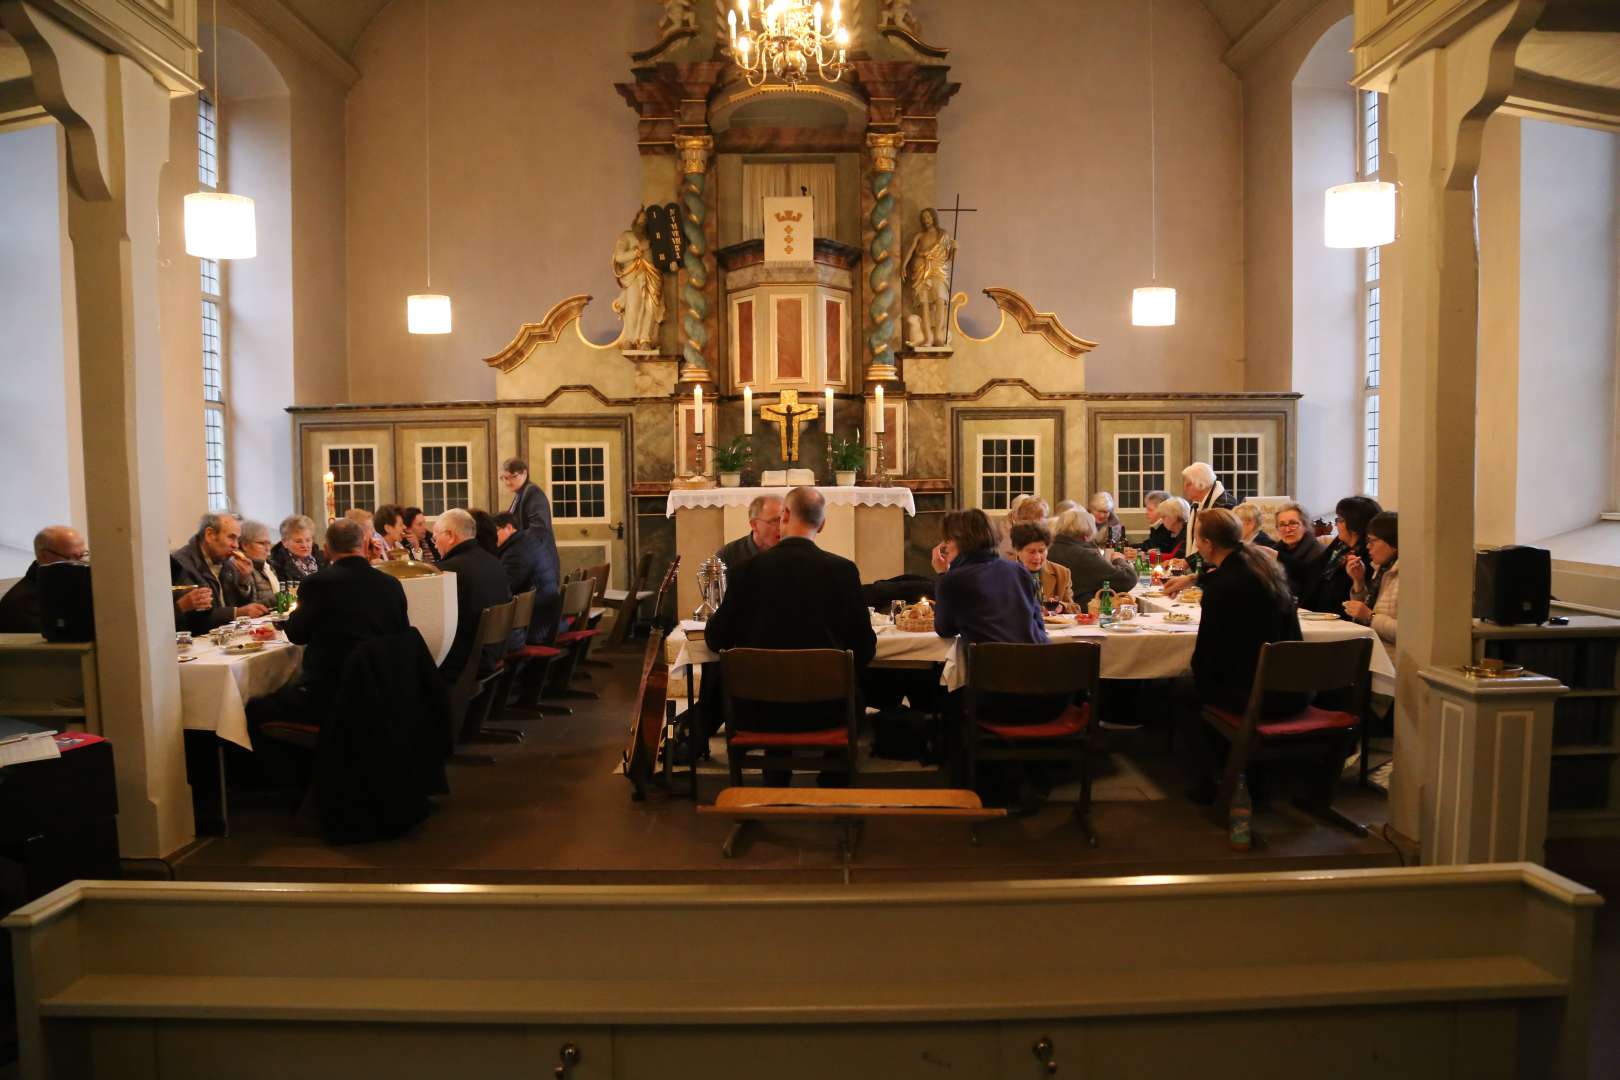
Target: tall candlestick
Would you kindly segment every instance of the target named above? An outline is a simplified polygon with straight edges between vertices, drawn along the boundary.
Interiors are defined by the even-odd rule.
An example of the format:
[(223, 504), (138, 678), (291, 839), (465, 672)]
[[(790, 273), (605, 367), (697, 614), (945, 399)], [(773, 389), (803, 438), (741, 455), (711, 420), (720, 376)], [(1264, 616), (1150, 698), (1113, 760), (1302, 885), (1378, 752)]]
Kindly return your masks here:
[(874, 428), (877, 435), (885, 432), (884, 388), (881, 383), (876, 386), (875, 393), (875, 407)]
[(695, 384), (693, 397), (694, 403), (694, 435), (702, 435), (704, 430), (703, 390), (701, 384)]
[(834, 431), (834, 389), (830, 386), (825, 388), (824, 395), (824, 431), (829, 434)]
[(335, 518), (335, 474), (328, 470), (323, 476), (324, 508), (328, 520)]
[(744, 415), (743, 434), (748, 435), (753, 435), (753, 394), (751, 385), (744, 385)]

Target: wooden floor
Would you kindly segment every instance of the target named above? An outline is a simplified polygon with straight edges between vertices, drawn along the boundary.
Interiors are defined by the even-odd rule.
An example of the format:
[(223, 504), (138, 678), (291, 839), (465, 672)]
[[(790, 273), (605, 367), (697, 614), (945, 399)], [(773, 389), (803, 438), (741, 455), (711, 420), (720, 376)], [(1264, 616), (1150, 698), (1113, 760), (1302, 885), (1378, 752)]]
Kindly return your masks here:
[[(172, 862), (180, 879), (516, 883), (838, 882), (845, 879), (835, 831), (813, 824), (761, 827), (738, 857), (728, 860), (719, 851), (730, 823), (696, 813), (691, 799), (653, 791), (644, 803), (632, 803), (629, 784), (614, 772), (625, 741), (639, 655), (606, 653), (614, 668), (593, 670), (600, 701), (577, 703), (574, 717), (561, 718), (509, 713), (506, 720), (527, 730), (526, 743), (491, 747), (496, 765), (452, 765), (451, 792), (431, 818), (406, 837), (386, 843), (333, 848), (323, 842), (314, 826), (292, 820), (284, 800), (234, 799), (231, 837), (202, 840)], [(1365, 840), (1326, 826), (1289, 807), (1257, 811), (1254, 828), (1262, 843), (1246, 854), (1228, 851), (1225, 833), (1180, 796), (1179, 773), (1156, 739), (1127, 737), (1130, 766), (1155, 779), (1169, 799), (1098, 802), (1092, 815), (1102, 843), (1089, 849), (1064, 804), (1050, 805), (1031, 818), (988, 823), (973, 847), (967, 826), (952, 822), (882, 821), (869, 824), (849, 874), (853, 882), (1034, 878), (1398, 865), (1399, 853), (1379, 832), (1387, 818), (1383, 798), (1346, 783), (1338, 806), (1374, 830)], [(711, 802), (724, 779), (705, 777), (701, 797)]]

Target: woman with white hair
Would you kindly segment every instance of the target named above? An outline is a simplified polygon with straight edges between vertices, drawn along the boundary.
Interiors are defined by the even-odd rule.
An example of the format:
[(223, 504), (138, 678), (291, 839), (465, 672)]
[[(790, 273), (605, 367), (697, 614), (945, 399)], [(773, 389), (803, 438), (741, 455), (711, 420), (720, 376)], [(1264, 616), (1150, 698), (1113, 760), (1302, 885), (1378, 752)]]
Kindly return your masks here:
[(1043, 499), (1031, 494), (1023, 493), (1013, 497), (1001, 526), (998, 551), (1003, 557), (1016, 560), (1017, 556), (1011, 542), (1011, 531), (1016, 525), (1026, 523), (1041, 524), (1049, 517), (1049, 506)]
[(259, 604), (268, 608), (273, 607), (276, 595), (280, 590), (280, 582), (269, 561), (272, 551), (272, 544), (268, 527), (259, 521), (247, 520), (242, 522), (240, 529), (239, 546), (242, 553), (252, 562), (251, 580), (241, 575), (241, 583), (248, 596), (247, 602)]
[(1148, 493), (1144, 498), (1144, 510), (1149, 532), (1140, 546), (1145, 550), (1157, 549), (1162, 552), (1174, 546), (1174, 539), (1159, 517), (1159, 507), (1171, 497), (1167, 491), (1157, 490)]
[(315, 523), (308, 516), (296, 514), (283, 519), (279, 526), (280, 540), (270, 551), (269, 562), (279, 580), (298, 583), (316, 573), (326, 565), (325, 555), (314, 542)]
[(1122, 553), (1104, 551), (1095, 544), (1096, 522), (1092, 513), (1076, 509), (1060, 514), (1053, 525), (1054, 538), (1046, 559), (1069, 569), (1074, 602), (1083, 609), (1107, 580), (1116, 592), (1126, 592), (1135, 587), (1137, 580), (1136, 570)]
[(1088, 507), (1097, 526), (1097, 534), (1094, 542), (1100, 547), (1117, 547), (1125, 543), (1125, 530), (1116, 513), (1116, 503), (1113, 495), (1106, 491), (1099, 491), (1091, 496), (1088, 502)]
[(1187, 558), (1188, 526), (1193, 513), (1187, 501), (1179, 497), (1168, 497), (1157, 508), (1160, 526), (1164, 528), (1168, 544), (1160, 544), (1159, 549), (1162, 561)]

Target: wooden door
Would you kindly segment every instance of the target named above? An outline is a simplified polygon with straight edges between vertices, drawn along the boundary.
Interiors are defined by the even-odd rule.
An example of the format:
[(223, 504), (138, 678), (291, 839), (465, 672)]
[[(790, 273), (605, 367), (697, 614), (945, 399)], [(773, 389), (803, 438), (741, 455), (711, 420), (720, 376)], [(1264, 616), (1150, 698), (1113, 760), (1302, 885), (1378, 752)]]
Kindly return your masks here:
[(578, 568), (610, 562), (612, 586), (627, 588), (629, 551), (633, 550), (628, 495), (628, 417), (561, 417), (527, 420), (523, 428), (526, 459), (530, 466), (530, 479), (546, 491), (550, 503), (563, 574)]

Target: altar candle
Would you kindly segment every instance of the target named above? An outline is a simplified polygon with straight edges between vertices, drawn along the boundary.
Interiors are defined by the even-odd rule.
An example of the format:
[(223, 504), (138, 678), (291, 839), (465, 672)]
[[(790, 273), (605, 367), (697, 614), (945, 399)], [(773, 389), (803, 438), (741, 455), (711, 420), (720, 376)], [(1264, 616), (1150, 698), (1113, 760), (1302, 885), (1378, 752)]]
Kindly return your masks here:
[(877, 384), (875, 391), (875, 425), (874, 429), (877, 434), (885, 434), (884, 393), (883, 384)]
[(824, 395), (825, 402), (824, 407), (824, 431), (830, 435), (834, 429), (834, 389), (830, 386), (825, 388)]
[(753, 395), (751, 385), (744, 385), (744, 416), (743, 433), (748, 436), (753, 434)]
[(694, 434), (702, 436), (704, 430), (703, 392), (701, 384), (695, 384), (693, 397), (694, 403)]

